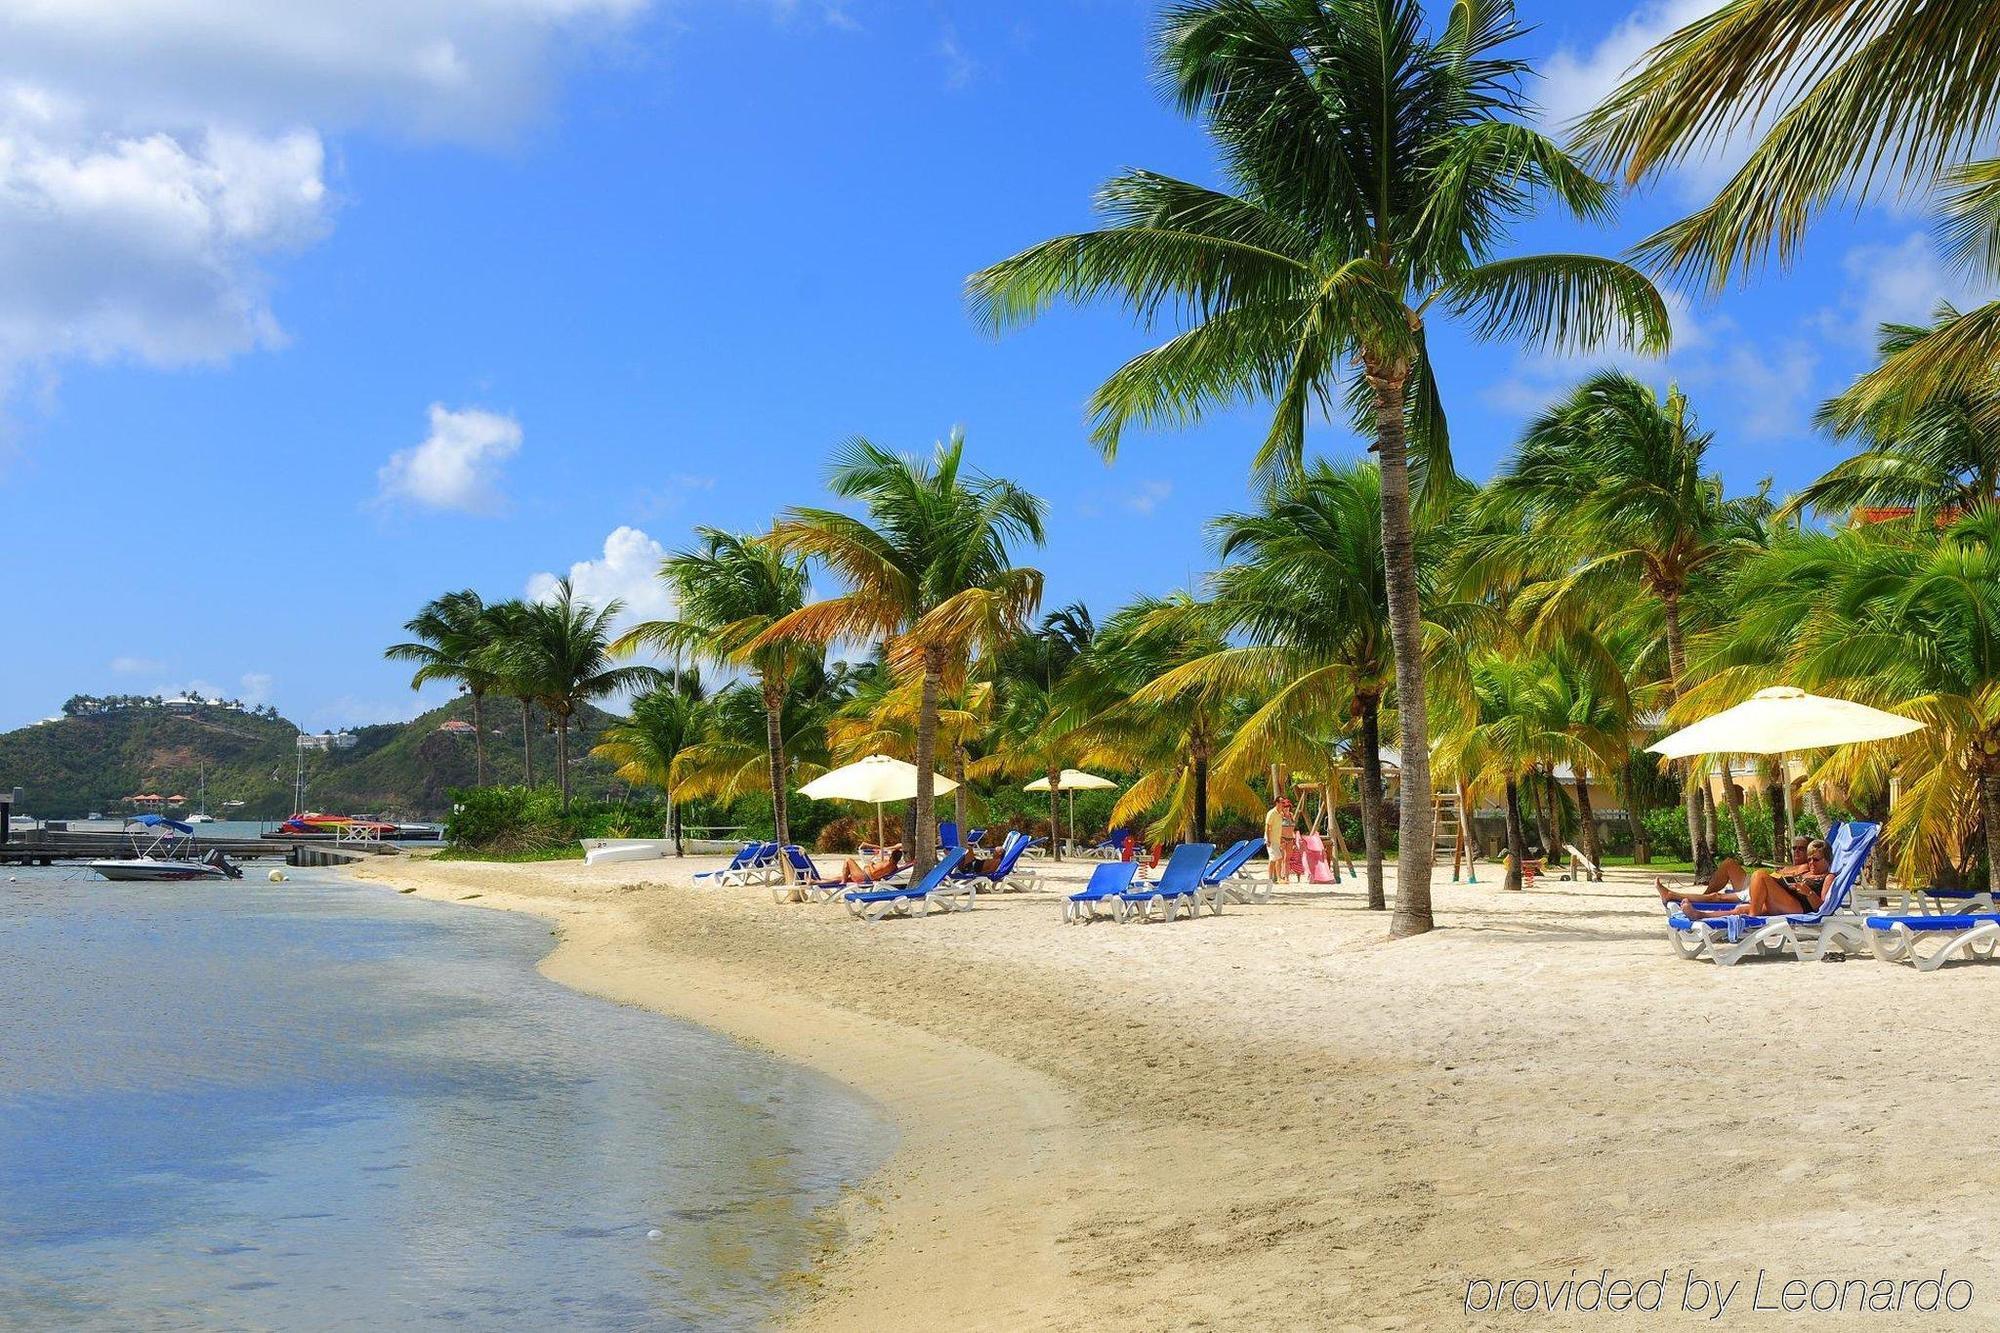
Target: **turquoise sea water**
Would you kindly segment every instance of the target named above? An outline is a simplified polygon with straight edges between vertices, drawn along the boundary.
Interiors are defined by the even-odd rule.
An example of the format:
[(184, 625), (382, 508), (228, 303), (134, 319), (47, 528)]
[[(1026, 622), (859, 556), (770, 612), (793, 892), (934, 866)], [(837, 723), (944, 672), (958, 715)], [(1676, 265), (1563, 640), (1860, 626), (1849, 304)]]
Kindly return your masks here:
[(115, 885), (62, 870), (17, 870), (0, 887), (0, 1328), (739, 1328), (759, 1325), (780, 1305), (779, 1280), (808, 1257), (813, 1211), (877, 1165), (892, 1145), (869, 1105), (835, 1084), (694, 1027), (579, 996), (538, 976), (533, 965), (552, 943), (547, 926), (524, 917), (428, 902), (296, 871), (289, 884)]

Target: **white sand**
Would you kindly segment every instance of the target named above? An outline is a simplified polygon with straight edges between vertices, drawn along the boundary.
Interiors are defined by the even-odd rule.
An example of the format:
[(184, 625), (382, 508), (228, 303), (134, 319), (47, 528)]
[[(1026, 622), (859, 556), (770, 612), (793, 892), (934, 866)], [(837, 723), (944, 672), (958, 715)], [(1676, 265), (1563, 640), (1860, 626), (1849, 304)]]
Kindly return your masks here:
[[(1464, 1313), (1469, 1279), (1669, 1276), (1657, 1325), (1702, 1321), (1679, 1310), (1687, 1273), (1743, 1283), (1725, 1322), (1791, 1320), (1747, 1309), (1761, 1267), (1768, 1301), (1784, 1279), (1965, 1277), (1975, 1294), (1963, 1315), (1872, 1315), (1870, 1327), (2000, 1326), (2000, 1203), (1985, 1165), (2000, 1104), (1991, 1058), (2000, 966), (1969, 966), (1928, 976), (1874, 961), (1717, 967), (1672, 956), (1648, 877), (1625, 871), (1604, 885), (1544, 881), (1530, 894), (1439, 884), (1440, 931), (1392, 945), (1352, 882), (1169, 925), (1064, 927), (1056, 891), (982, 897), (976, 912), (864, 925), (836, 906), (775, 905), (767, 889), (693, 889), (693, 860), (605, 866), (385, 863), (358, 873), (430, 895), (550, 916), (563, 938), (544, 970), (578, 988), (692, 1019), (822, 1070), (879, 1100), (903, 1131), (901, 1150), (845, 1209), (842, 1244), (805, 1276), (797, 1324), (811, 1329), (1452, 1327), (1496, 1319)], [(1618, 1315), (1563, 1311), (1498, 1323), (1597, 1328)]]

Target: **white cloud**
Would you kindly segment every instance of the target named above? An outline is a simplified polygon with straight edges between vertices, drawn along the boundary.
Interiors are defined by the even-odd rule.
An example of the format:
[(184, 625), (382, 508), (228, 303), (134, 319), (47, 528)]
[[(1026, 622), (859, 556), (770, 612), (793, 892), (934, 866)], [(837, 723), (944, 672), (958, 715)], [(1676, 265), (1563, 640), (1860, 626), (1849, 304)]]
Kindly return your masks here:
[[(622, 627), (641, 621), (671, 618), (675, 610), (673, 600), (656, 574), (667, 553), (663, 546), (640, 529), (620, 525), (605, 538), (601, 557), (572, 564), (566, 572), (579, 599), (601, 608), (616, 598), (624, 605), (617, 622)], [(554, 594), (559, 575), (544, 572), (533, 575), (526, 584), (526, 596), (535, 601), (549, 600)]]
[(109, 664), (109, 670), (119, 674), (149, 674), (162, 672), (168, 669), (168, 664), (161, 660), (136, 656), (117, 656)]
[(1842, 256), (1841, 267), (1848, 282), (1835, 304), (1819, 312), (1816, 320), (1820, 330), (1833, 339), (1873, 349), (1879, 325), (1886, 323), (1928, 324), (1940, 300), (1948, 300), (1962, 309), (1980, 298), (1976, 290), (1949, 267), (1928, 236), (1919, 231), (1894, 244), (1869, 244), (1852, 247)]
[(492, 513), (503, 502), (498, 483), (501, 465), (519, 451), (523, 436), (519, 423), (511, 417), (477, 408), (452, 410), (434, 402), (429, 409), (430, 435), (414, 448), (397, 451), (379, 471), (379, 502), (405, 502), (425, 507), (477, 513)]
[(401, 137), (485, 142), (505, 138), (542, 104), (565, 55), (637, 14), (649, 0), (159, 0), (7, 0), (0, 4), (0, 397), (8, 397), (69, 361), (132, 361), (161, 368), (219, 362), (286, 341), (269, 296), (268, 263), (323, 238), (331, 226), (334, 199), (326, 180), (325, 136), (353, 128), (379, 129)]
[(1171, 481), (1156, 479), (1142, 482), (1129, 494), (1122, 499), (1123, 506), (1142, 515), (1151, 515), (1158, 506), (1172, 494), (1173, 486)]
[(243, 674), (240, 678), (240, 688), (236, 696), (245, 703), (254, 707), (270, 703), (274, 678), (267, 672), (252, 671)]
[(962, 89), (972, 82), (978, 71), (978, 64), (965, 48), (955, 26), (947, 21), (941, 27), (936, 54), (943, 70), (946, 87), (954, 90)]
[[(1649, 0), (1636, 6), (1589, 50), (1561, 47), (1542, 64), (1543, 81), (1533, 90), (1542, 110), (1544, 123), (1553, 131), (1566, 137), (1577, 119), (1603, 101), (1632, 71), (1648, 50), (1676, 30), (1720, 8), (1725, 0)], [(1708, 153), (1701, 153), (1677, 171), (1691, 192), (1710, 192), (1746, 158), (1751, 138), (1738, 134)]]

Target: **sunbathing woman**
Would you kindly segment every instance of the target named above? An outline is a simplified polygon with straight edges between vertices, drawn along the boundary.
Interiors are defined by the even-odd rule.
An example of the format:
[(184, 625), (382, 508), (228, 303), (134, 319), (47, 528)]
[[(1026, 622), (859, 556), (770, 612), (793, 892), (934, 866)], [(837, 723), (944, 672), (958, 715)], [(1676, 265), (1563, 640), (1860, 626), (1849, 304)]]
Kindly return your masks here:
[(876, 849), (878, 854), (874, 859), (862, 860), (850, 857), (844, 861), (839, 879), (841, 883), (869, 884), (893, 875), (909, 863), (901, 843)]
[(1808, 845), (1807, 854), (1801, 863), (1775, 871), (1757, 870), (1750, 874), (1747, 901), (1729, 905), (1721, 910), (1708, 910), (1712, 905), (1683, 901), (1681, 910), (1692, 920), (1734, 915), (1766, 916), (1816, 912), (1820, 907), (1832, 872), (1827, 842), (1815, 838)]
[[(1724, 857), (1703, 888), (1692, 891), (1669, 889), (1662, 878), (1656, 877), (1656, 889), (1664, 902), (1679, 904), (1687, 903), (1737, 905), (1743, 902), (1742, 894), (1747, 889), (1751, 875), (1736, 857)], [(1801, 837), (1792, 839), (1790, 873), (1797, 873), (1806, 861), (1809, 849), (1809, 839)]]

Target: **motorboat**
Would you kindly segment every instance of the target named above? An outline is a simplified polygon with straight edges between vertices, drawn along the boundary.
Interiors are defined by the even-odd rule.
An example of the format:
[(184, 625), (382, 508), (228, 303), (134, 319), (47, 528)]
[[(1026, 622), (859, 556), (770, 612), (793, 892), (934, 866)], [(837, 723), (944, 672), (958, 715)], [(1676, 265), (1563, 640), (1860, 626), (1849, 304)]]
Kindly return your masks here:
[(148, 813), (127, 821), (127, 829), (135, 852), (131, 857), (98, 859), (87, 863), (87, 868), (113, 882), (144, 881), (167, 882), (222, 881), (242, 878), (242, 872), (217, 849), (200, 858), (192, 857), (193, 829), (189, 824)]

